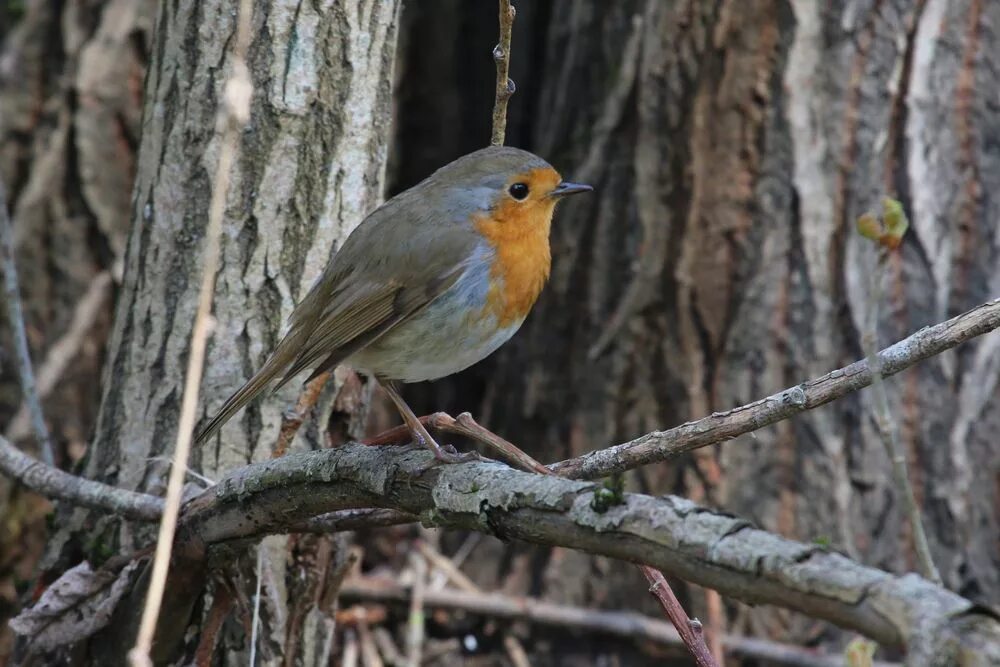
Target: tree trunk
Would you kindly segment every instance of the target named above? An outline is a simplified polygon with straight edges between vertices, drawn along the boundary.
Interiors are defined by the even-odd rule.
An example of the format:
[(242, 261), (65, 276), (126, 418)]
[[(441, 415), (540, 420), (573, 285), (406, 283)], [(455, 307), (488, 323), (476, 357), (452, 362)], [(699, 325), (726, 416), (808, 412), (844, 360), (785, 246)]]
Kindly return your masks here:
[[(381, 197), (391, 106), (391, 80), (399, 3), (357, 0), (338, 4), (255, 3), (249, 62), (254, 89), (251, 121), (243, 133), (228, 202), (214, 308), (215, 326), (202, 388), (202, 411), (207, 416), (259, 366), (279, 338), (287, 316), (321, 270), (330, 254)], [(108, 355), (100, 412), (85, 468), (87, 476), (126, 488), (158, 493), (164, 488), (174, 438), (202, 263), (201, 252), (218, 146), (214, 125), (229, 72), (235, 12), (227, 2), (161, 3), (152, 42), (125, 268)], [(302, 584), (301, 571), (311, 571), (316, 558), (330, 558), (330, 544), (277, 538), (264, 542), (263, 576), (267, 581), (259, 652), (270, 665), (279, 663), (286, 641), (306, 664), (327, 664), (318, 652), (330, 631), (312, 607), (319, 607), (322, 581)], [(248, 461), (271, 457), (284, 411), (298, 396), (299, 386), (290, 386), (247, 409), (224, 429), (221, 437), (193, 455), (192, 467), (212, 480)], [(94, 560), (147, 545), (152, 533), (78, 510), (62, 536), (86, 534), (86, 555)], [(325, 446), (318, 434), (331, 418), (332, 398), (359, 387), (338, 375), (297, 447)], [(249, 644), (238, 622), (238, 633), (224, 632), (219, 643), (225, 662), (246, 663)], [(365, 416), (363, 395), (336, 414), (355, 435)], [(192, 651), (200, 637), (185, 637), (185, 651)], [(252, 588), (256, 573), (251, 555), (247, 582)], [(121, 631), (121, 642), (134, 641), (134, 635)], [(129, 646), (111, 646), (116, 655)]]
[[(515, 94), (511, 105), (535, 109), (511, 142), (538, 151), (571, 179), (595, 184), (596, 194), (563, 203), (553, 229), (553, 278), (520, 333), (494, 357), (459, 377), (412, 391), (423, 409), (478, 410), (478, 418), (543, 460), (562, 459), (756, 399), (861, 358), (872, 250), (854, 230), (854, 220), (889, 196), (901, 199), (913, 224), (887, 275), (877, 337), (883, 345), (1000, 294), (1000, 161), (996, 160), (1000, 120), (995, 112), (1000, 54), (991, 48), (1000, 5), (979, 0), (886, 0), (872, 3), (742, 0), (685, 3), (650, 0), (613, 3), (565, 2), (521, 20), (513, 44), (513, 62), (531, 61), (518, 88), (542, 91), (538, 104)], [(874, 422), (869, 395), (866, 391), (726, 445), (628, 475), (630, 489), (674, 493), (727, 508), (789, 537), (830, 543), (869, 564), (898, 572), (915, 569), (911, 532)], [(887, 382), (895, 424), (906, 450), (935, 560), (949, 588), (987, 601), (1000, 595), (995, 431), (1000, 424), (997, 385), (1000, 339), (993, 334)], [(632, 573), (559, 552), (536, 558), (526, 581), (563, 600), (633, 607), (641, 584)], [(800, 616), (731, 605), (727, 627), (806, 643), (827, 636), (828, 629)], [(588, 566), (605, 573), (582, 586), (578, 572)], [(544, 58), (529, 55), (543, 32)], [(693, 611), (713, 617), (698, 594)]]

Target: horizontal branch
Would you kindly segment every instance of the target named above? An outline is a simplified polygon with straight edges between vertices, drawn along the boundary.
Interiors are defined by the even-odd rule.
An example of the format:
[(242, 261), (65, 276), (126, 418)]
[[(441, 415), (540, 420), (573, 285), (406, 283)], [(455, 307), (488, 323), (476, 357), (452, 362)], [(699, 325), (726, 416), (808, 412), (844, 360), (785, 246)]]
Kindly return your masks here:
[[(447, 589), (439, 590), (429, 589), (424, 592), (424, 606), (432, 608), (459, 610), (496, 618), (527, 621), (533, 624), (566, 628), (579, 632), (598, 633), (636, 642), (652, 642), (684, 650), (680, 655), (687, 655), (683, 642), (672, 624), (631, 611), (602, 610), (562, 605), (531, 598), (518, 598), (496, 593), (487, 593)], [(804, 667), (841, 667), (844, 663), (843, 656), (825, 655), (803, 648), (771, 641), (733, 635), (722, 635), (722, 645), (733, 655), (766, 660), (770, 664)], [(410, 601), (410, 590), (398, 584), (364, 578), (345, 581), (339, 594), (344, 601), (393, 603), (404, 604)], [(872, 667), (892, 667), (894, 663), (874, 662)]]
[(378, 506), (419, 515), (425, 524), (448, 528), (469, 529), (543, 545), (556, 545), (649, 565), (741, 601), (779, 605), (853, 629), (887, 645), (906, 645), (909, 651), (939, 651), (958, 637), (958, 646), (977, 646), (1000, 652), (1000, 624), (992, 617), (977, 612), (971, 602), (915, 575), (897, 576), (865, 566), (815, 545), (798, 543), (751, 527), (747, 522), (697, 506), (680, 498), (625, 494), (622, 503), (601, 514), (591, 508), (596, 484), (518, 471), (493, 462), (440, 466), (424, 472), (430, 454), (350, 444), (337, 449), (295, 454), (241, 468), (187, 505), (178, 535), (177, 553), (196, 559), (211, 544), (285, 531), (288, 525), (328, 511)]
[[(628, 442), (596, 451), (551, 465), (550, 469), (562, 476), (577, 479), (594, 479), (653, 463), (665, 461), (688, 451), (726, 441), (786, 419), (797, 414), (820, 406), (870, 385), (872, 378), (867, 362), (863, 360), (743, 406), (680, 425), (665, 431), (654, 431)], [(893, 375), (971, 339), (1000, 328), (1000, 299), (995, 299), (944, 322), (925, 328), (881, 351), (882, 377)]]
[(0, 436), (0, 472), (24, 485), (30, 489), (50, 498), (65, 500), (77, 505), (114, 512), (125, 518), (136, 520), (158, 520), (163, 511), (164, 503), (159, 497), (117, 488), (70, 474), (43, 463), (21, 452), (4, 438)]

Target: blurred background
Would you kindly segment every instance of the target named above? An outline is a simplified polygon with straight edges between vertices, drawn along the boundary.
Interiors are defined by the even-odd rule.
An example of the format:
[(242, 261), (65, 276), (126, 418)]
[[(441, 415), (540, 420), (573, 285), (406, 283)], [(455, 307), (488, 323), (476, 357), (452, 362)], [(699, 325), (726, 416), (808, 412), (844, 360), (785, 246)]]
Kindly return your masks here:
[[(889, 196), (901, 200), (913, 226), (892, 261), (877, 334), (882, 346), (1000, 295), (1000, 4), (983, 0), (620, 0), (521, 0), (517, 5), (511, 72), (518, 90), (511, 100), (507, 143), (545, 156), (568, 179), (595, 185), (596, 195), (564, 202), (553, 225), (553, 277), (520, 334), (493, 356), (456, 377), (407, 387), (407, 398), (418, 413), (466, 411), (543, 462), (559, 460), (748, 402), (858, 360), (869, 298), (864, 241), (854, 231), (854, 220)], [(0, 168), (13, 214), (29, 338), (35, 361), (66, 357), (45, 395), (45, 410), (65, 468), (80, 460), (95, 429), (102, 374), (133, 212), (145, 69), (151, 57), (155, 3), (148, 0), (0, 1)], [(871, 566), (897, 572), (915, 570), (912, 541), (864, 392), (728, 443), (627, 474), (629, 491), (678, 494), (732, 512), (787, 537), (831, 546)], [(987, 604), (1000, 600), (999, 338), (992, 334), (919, 365), (887, 383), (936, 564), (949, 589)], [(496, 3), (437, 0), (405, 4), (399, 22), (386, 196), (411, 186), (438, 167), (488, 143), (496, 72), (489, 52), (496, 40)], [(483, 588), (570, 604), (658, 613), (636, 571), (571, 550), (543, 549), (487, 538), (462, 568)], [(47, 503), (0, 478), (0, 619), (16, 608), (45, 548)], [(693, 587), (677, 588), (687, 609), (716, 628), (805, 645), (841, 648), (850, 637), (825, 623), (775, 608), (753, 608)], [(531, 649), (553, 664), (639, 664), (655, 659), (630, 641), (553, 633)], [(14, 367), (6, 351), (0, 361), (0, 421), (29, 441)], [(443, 535), (441, 549), (452, 554), (467, 537)]]

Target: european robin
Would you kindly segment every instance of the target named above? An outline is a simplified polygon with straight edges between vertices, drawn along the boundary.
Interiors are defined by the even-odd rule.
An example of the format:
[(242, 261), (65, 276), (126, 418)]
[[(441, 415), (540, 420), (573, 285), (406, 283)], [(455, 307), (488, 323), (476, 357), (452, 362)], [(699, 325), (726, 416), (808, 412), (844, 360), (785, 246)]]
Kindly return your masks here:
[(197, 437), (200, 444), (214, 435), (229, 418), (273, 383), (276, 389), (307, 369), (313, 370), (310, 379), (342, 363), (377, 379), (394, 403), (415, 440), (431, 449), (438, 460), (452, 462), (467, 458), (441, 449), (402, 398), (397, 383), (437, 379), (461, 371), (491, 354), (519, 329), (537, 298), (550, 273), (550, 226), (556, 204), (565, 196), (592, 190), (591, 186), (565, 182), (551, 165), (532, 153), (509, 147), (489, 147), (459, 158), (377, 208), (349, 236), (340, 250), (332, 255), (320, 277), (290, 316), (288, 331), (260, 370), (225, 403)]

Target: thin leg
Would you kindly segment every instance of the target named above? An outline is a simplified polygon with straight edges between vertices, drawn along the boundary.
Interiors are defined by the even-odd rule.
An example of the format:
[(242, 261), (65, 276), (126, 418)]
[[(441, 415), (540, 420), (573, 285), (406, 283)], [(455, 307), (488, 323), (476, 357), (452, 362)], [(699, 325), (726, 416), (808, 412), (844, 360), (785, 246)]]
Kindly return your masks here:
[(379, 382), (393, 402), (414, 438), (419, 444), (431, 450), (437, 460), (449, 463), (456, 463), (480, 459), (479, 455), (474, 452), (463, 454), (453, 454), (446, 451), (435, 441), (421, 421), (409, 407), (401, 396), (395, 383), (389, 380), (379, 379)]

